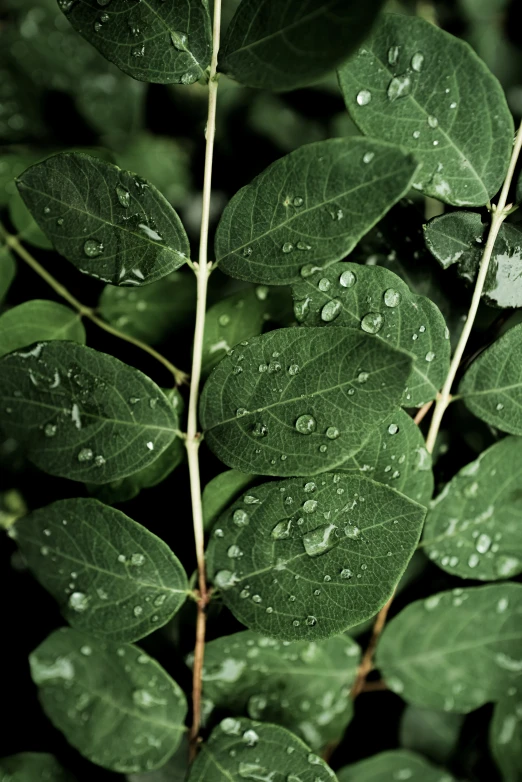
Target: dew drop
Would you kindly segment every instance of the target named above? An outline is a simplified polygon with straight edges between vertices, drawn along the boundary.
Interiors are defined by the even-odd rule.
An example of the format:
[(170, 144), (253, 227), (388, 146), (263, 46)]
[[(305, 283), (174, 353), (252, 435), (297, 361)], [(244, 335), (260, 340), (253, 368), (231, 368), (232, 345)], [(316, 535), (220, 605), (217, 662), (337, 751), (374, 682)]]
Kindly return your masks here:
[(87, 257), (92, 258), (100, 256), (103, 252), (104, 246), (101, 242), (91, 239), (88, 239), (84, 244), (84, 252)]
[(359, 538), (361, 534), (360, 528), (351, 524), (349, 524), (344, 527), (344, 532), (346, 536), (351, 539), (355, 540)]
[(256, 422), (252, 428), (252, 436), (259, 438), (266, 437), (268, 434), (268, 426), (262, 423)]
[(427, 120), (429, 127), (434, 128), (438, 127), (438, 119), (433, 115), (429, 115), (427, 119)]
[(383, 316), (380, 313), (370, 312), (363, 317), (361, 321), (361, 326), (362, 330), (368, 333), (373, 334), (377, 333), (381, 328), (383, 324), (384, 320)]
[(278, 540), (282, 540), (290, 538), (291, 532), (292, 522), (291, 518), (279, 521), (272, 530), (271, 535), (274, 539)]
[(326, 437), (330, 439), (330, 440), (334, 440), (338, 438), (340, 436), (340, 432), (338, 428), (334, 426), (331, 426), (327, 428), (326, 433)]
[(356, 276), (352, 271), (348, 270), (342, 273), (339, 278), (339, 282), (342, 287), (349, 288), (353, 286), (356, 281)]
[(392, 308), (397, 307), (401, 300), (401, 294), (393, 288), (390, 288), (385, 291), (383, 298), (386, 306)]
[(299, 371), (299, 366), (296, 364), (292, 364), (288, 369), (288, 373), (293, 376), (297, 375)]
[(411, 82), (410, 76), (405, 72), (404, 74), (394, 77), (389, 84), (387, 91), (387, 96), (390, 101), (394, 101), (402, 97), (405, 97), (410, 94)]
[(412, 70), (418, 73), (421, 72), (423, 66), (424, 60), (424, 55), (420, 52), (416, 52), (412, 57), (411, 62), (411, 66)]
[(116, 188), (116, 192), (119, 203), (125, 208), (128, 208), (130, 205), (130, 194), (128, 190), (119, 184)]
[(388, 430), (387, 430), (390, 435), (394, 435), (398, 433), (399, 431), (399, 427), (396, 423), (392, 423), (388, 426)]
[(337, 526), (332, 523), (320, 526), (306, 533), (303, 537), (303, 543), (306, 553), (311, 557), (315, 557), (324, 554), (338, 544), (339, 540), (335, 534)]
[(299, 416), (295, 423), (295, 427), (298, 432), (304, 435), (309, 435), (313, 433), (316, 429), (316, 420), (312, 415), (308, 414), (304, 414)]
[(341, 311), (342, 307), (342, 302), (338, 299), (332, 299), (324, 305), (321, 311), (321, 319), (325, 322), (331, 322), (336, 319)]
[(312, 249), (311, 245), (310, 245), (305, 242), (301, 240), (297, 242), (297, 249), (301, 251), (308, 251)]
[(340, 577), (343, 579), (349, 579), (351, 578), (353, 574), (351, 570), (347, 568), (343, 568), (340, 572)]
[(92, 450), (89, 448), (82, 448), (78, 454), (77, 458), (79, 462), (86, 462), (92, 460), (94, 455)]
[(368, 89), (364, 89), (359, 91), (356, 97), (357, 104), (360, 106), (364, 106), (368, 104), (371, 100), (371, 93)]
[(232, 587), (238, 582), (238, 578), (236, 574), (228, 570), (222, 570), (217, 573), (214, 578), (214, 582), (216, 586), (224, 590), (228, 589)]
[(371, 152), (366, 152), (363, 156), (363, 163), (368, 164), (372, 161), (375, 155), (375, 153)]
[(249, 516), (244, 510), (240, 509), (236, 509), (233, 514), (233, 521), (236, 526), (241, 527), (247, 526), (249, 523)]
[(429, 363), (431, 363), (435, 358), (435, 354), (433, 351), (429, 351), (425, 356), (425, 360)]
[(304, 201), (303, 197), (297, 196), (293, 199), (293, 204), (295, 207), (299, 207), (303, 205)]
[(331, 285), (331, 281), (327, 278), (321, 278), (318, 283), (318, 289), (323, 292), (326, 292), (330, 289)]
[(309, 615), (306, 619), (306, 625), (310, 626), (311, 627), (315, 626), (317, 624), (317, 620), (315, 616)]
[(68, 603), (70, 608), (77, 612), (82, 612), (86, 610), (88, 606), (89, 600), (88, 596), (81, 592), (74, 592), (70, 595)]
[(388, 50), (387, 57), (389, 65), (395, 65), (399, 58), (400, 51), (400, 47), (395, 45), (396, 46), (391, 46)]
[(287, 254), (293, 251), (294, 250), (294, 246), (291, 242), (287, 242), (283, 244), (282, 249), (283, 253)]
[(44, 433), (46, 437), (52, 437), (56, 435), (57, 430), (57, 426), (50, 423), (46, 425), (44, 429)]

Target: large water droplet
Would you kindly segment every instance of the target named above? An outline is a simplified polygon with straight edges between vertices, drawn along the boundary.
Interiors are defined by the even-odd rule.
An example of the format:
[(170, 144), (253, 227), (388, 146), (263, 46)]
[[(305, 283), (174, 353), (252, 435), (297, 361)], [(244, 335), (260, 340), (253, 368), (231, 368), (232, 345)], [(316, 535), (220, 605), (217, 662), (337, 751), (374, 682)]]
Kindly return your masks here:
[(371, 100), (371, 93), (368, 89), (364, 89), (359, 91), (356, 97), (356, 100), (359, 106), (363, 106), (368, 104)]
[(73, 592), (70, 596), (68, 601), (69, 607), (78, 612), (82, 612), (86, 610), (88, 606), (89, 600), (88, 596), (81, 592)]
[(331, 281), (327, 278), (321, 278), (318, 283), (318, 289), (323, 292), (326, 292), (330, 289), (331, 285)]
[(400, 302), (401, 298), (401, 294), (393, 288), (390, 288), (385, 291), (383, 298), (386, 306), (392, 308), (396, 307)]
[(304, 435), (308, 435), (312, 433), (316, 430), (316, 420), (312, 415), (308, 414), (304, 414), (299, 416), (295, 423), (295, 427), (298, 432)]
[(83, 247), (85, 255), (91, 258), (98, 257), (103, 253), (104, 247), (103, 243), (92, 239), (90, 239), (85, 242)]
[(356, 281), (356, 276), (352, 271), (348, 270), (341, 274), (339, 278), (339, 282), (342, 287), (349, 288), (353, 286)]
[(411, 66), (412, 70), (418, 73), (421, 72), (424, 61), (424, 55), (420, 52), (416, 52), (411, 59)]
[(216, 586), (224, 590), (228, 589), (232, 587), (238, 582), (238, 578), (236, 574), (228, 570), (222, 570), (217, 573), (214, 578), (214, 582)]
[(279, 540), (287, 539), (290, 537), (292, 524), (293, 523), (291, 519), (285, 519), (277, 523), (272, 530), (271, 534), (274, 539)]
[(363, 317), (361, 321), (361, 326), (362, 330), (368, 333), (373, 334), (377, 333), (381, 328), (383, 324), (384, 318), (380, 313), (370, 312)]
[(331, 322), (336, 319), (341, 311), (342, 307), (342, 302), (338, 299), (332, 299), (324, 305), (321, 311), (321, 319), (325, 322)]
[(306, 533), (303, 537), (303, 543), (306, 553), (311, 557), (322, 555), (330, 550), (339, 543), (339, 539), (334, 535), (338, 527), (334, 524), (330, 523), (318, 527)]
[(401, 97), (405, 97), (409, 94), (411, 86), (411, 81), (410, 76), (406, 73), (395, 77), (390, 82), (387, 90), (387, 94), (390, 101), (394, 101)]
[(236, 509), (233, 514), (233, 521), (236, 526), (241, 527), (247, 526), (249, 523), (249, 517), (247, 513), (242, 509)]
[(177, 31), (171, 31), (170, 35), (172, 43), (176, 50), (181, 51), (187, 51), (187, 45), (188, 37), (186, 33)]

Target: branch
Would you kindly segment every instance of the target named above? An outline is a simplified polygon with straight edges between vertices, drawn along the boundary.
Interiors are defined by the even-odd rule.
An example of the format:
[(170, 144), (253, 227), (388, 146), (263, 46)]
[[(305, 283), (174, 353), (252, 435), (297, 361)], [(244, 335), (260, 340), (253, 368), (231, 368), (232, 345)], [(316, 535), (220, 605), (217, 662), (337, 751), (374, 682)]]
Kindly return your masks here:
[(491, 225), (481, 261), (470, 307), (466, 321), (452, 360), (448, 374), (436, 404), (426, 442), (426, 449), (432, 454), (444, 414), (450, 402), (451, 396), (451, 390), (471, 333), (479, 306), (496, 239), (503, 222), (512, 208), (511, 204), (507, 205), (507, 199), (518, 159), (522, 145), (522, 124), (521, 122), (515, 141), (507, 173), (497, 205), (493, 205), (491, 212)]
[(188, 376), (176, 367), (162, 355), (153, 348), (140, 340), (120, 331), (104, 321), (95, 314), (93, 310), (80, 302), (33, 257), (19, 241), (17, 237), (8, 233), (0, 223), (0, 235), (8, 246), (42, 278), (58, 295), (64, 299), (78, 312), (81, 317), (86, 317), (100, 328), (116, 337), (134, 345), (147, 353), (157, 360), (173, 375), (176, 385), (180, 385), (188, 380)]
[(186, 445), (189, 470), (195, 544), (198, 571), (199, 599), (197, 605), (197, 624), (194, 657), (192, 695), (193, 715), (190, 736), (190, 754), (192, 760), (197, 753), (201, 717), (202, 672), (204, 655), (206, 624), (206, 608), (210, 596), (206, 579), (204, 532), (199, 461), (200, 435), (198, 431), (198, 406), (202, 359), (208, 281), (211, 265), (208, 260), (208, 242), (213, 159), (218, 81), (217, 70), (217, 58), (219, 49), (221, 20), (221, 0), (215, 0), (214, 5), (213, 32), (213, 47), (209, 78), (208, 112), (206, 134), (206, 144), (199, 260), (194, 269), (197, 276), (197, 303), (193, 350), (193, 358), (190, 391)]
[(353, 701), (366, 687), (366, 677), (373, 668), (373, 658), (380, 637), (384, 628), (389, 610), (393, 600), (394, 594), (383, 607), (378, 614), (374, 625), (370, 641), (359, 666), (357, 676), (351, 691), (350, 696)]

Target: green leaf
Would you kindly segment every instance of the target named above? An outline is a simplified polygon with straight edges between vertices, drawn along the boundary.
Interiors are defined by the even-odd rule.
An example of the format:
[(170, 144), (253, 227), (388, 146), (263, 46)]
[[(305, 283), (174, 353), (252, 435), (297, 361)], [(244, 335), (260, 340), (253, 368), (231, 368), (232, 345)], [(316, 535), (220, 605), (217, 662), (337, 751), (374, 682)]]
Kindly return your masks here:
[[(222, 359), (233, 346), (240, 342), (261, 334), (264, 321), (265, 305), (263, 300), (258, 297), (253, 289), (247, 289), (222, 299), (208, 310), (205, 317), (205, 328), (203, 346), (203, 357), (202, 370), (205, 375)], [(238, 344), (238, 350), (242, 349)]]
[(85, 330), (78, 313), (67, 307), (55, 302), (46, 300), (29, 300), (3, 313), (0, 317), (0, 357), (40, 340), (71, 340), (84, 345), (86, 339)]
[(401, 403), (408, 407), (419, 406), (435, 398), (448, 373), (450, 356), (449, 332), (443, 317), (436, 305), (427, 298), (413, 294), (405, 283), (391, 271), (378, 266), (366, 266), (350, 263), (337, 263), (324, 270), (319, 270), (293, 286), (295, 316), (304, 326), (347, 326), (371, 332), (394, 347), (411, 353), (415, 359)]
[(74, 777), (60, 765), (54, 756), (46, 753), (25, 752), (0, 759), (0, 773), (4, 782), (74, 782)]
[(59, 4), (74, 28), (99, 50), (106, 58), (137, 80), (158, 83), (177, 83), (190, 84), (205, 77), (211, 54), (211, 36), (208, 0), (188, 0), (182, 3), (164, 3), (155, 0), (129, 5), (126, 0), (113, 0), (109, 8), (107, 3), (101, 9), (98, 0), (59, 0)]
[[(471, 283), (475, 282), (487, 237), (488, 226), (482, 223), (481, 216), (473, 212), (454, 212), (434, 219), (425, 226), (426, 245), (444, 269), (456, 263), (458, 273), (461, 277)], [(489, 264), (482, 297), (488, 305), (505, 308), (522, 306), (522, 278), (520, 271), (522, 256), (522, 231), (516, 224), (504, 223), (500, 228)]]
[[(307, 475), (324, 471), (339, 465), (358, 451), (374, 429), (397, 407), (411, 368), (411, 358), (372, 336), (349, 328), (278, 329), (254, 339), (246, 346), (238, 347), (231, 356), (225, 357), (212, 373), (203, 390), (200, 407), (201, 421), (208, 446), (227, 466), (249, 473), (278, 476)], [(362, 371), (369, 376), (363, 384), (358, 379)]]
[(189, 743), (187, 738), (184, 736), (181, 742), (173, 756), (160, 768), (154, 771), (136, 774), (127, 775), (127, 782), (186, 782), (189, 766)]
[(177, 435), (178, 415), (159, 387), (144, 374), (111, 356), (71, 342), (53, 341), (40, 343), (28, 351), (17, 351), (0, 359), (0, 393), (3, 403), (0, 409), (0, 424), (7, 436), (16, 439), (25, 447), (28, 457), (41, 469), (53, 475), (94, 483), (106, 483), (132, 474), (152, 463), (172, 442)]
[(107, 322), (129, 335), (150, 344), (157, 344), (185, 322), (194, 313), (196, 283), (194, 274), (180, 271), (171, 273), (155, 283), (137, 288), (130, 289), (126, 287), (107, 286), (103, 289), (99, 303), (99, 309), (102, 316)]
[(339, 741), (353, 714), (353, 704), (349, 696), (360, 660), (360, 647), (348, 637), (335, 637), (319, 643), (303, 641), (288, 645), (250, 631), (246, 631), (217, 639), (206, 644), (203, 677), (203, 696), (218, 707), (235, 713), (247, 713), (252, 718), (283, 725), (301, 737), (316, 752), (329, 743)]
[(377, 663), (389, 687), (408, 702), (419, 706), (466, 714), (488, 702), (503, 699), (512, 685), (517, 685), (522, 667), (522, 626), (520, 621), (522, 584), (506, 583), (443, 592), (410, 604), (386, 626), (377, 650)]
[(481, 354), (471, 365), (460, 382), (458, 391), (470, 411), (488, 424), (511, 434), (522, 435), (522, 363), (520, 359), (522, 343), (522, 323), (510, 329)]
[(16, 264), (12, 255), (7, 245), (0, 246), (0, 303), (4, 299), (16, 274)]
[(235, 498), (244, 489), (255, 479), (254, 475), (244, 473), (234, 470), (228, 470), (217, 475), (205, 486), (202, 496), (204, 526), (206, 530), (210, 530), (216, 519)]
[(362, 5), (344, 0), (315, 0), (305, 3), (295, 0), (282, 4), (276, 0), (242, 0), (228, 28), (220, 56), (220, 69), (246, 86), (275, 90), (290, 90), (307, 85), (325, 75), (348, 57), (366, 36), (374, 20), (383, 4), (383, 0), (370, 0)]
[(490, 724), (490, 743), (491, 751), (497, 765), (501, 772), (503, 782), (519, 782), (522, 774), (522, 706), (519, 695), (515, 693), (508, 697), (504, 698), (496, 704), (492, 720)]
[(15, 182), (15, 177), (21, 173), (30, 165), (37, 161), (41, 156), (33, 151), (20, 147), (11, 147), (3, 148), (0, 154), (0, 206), (6, 206), (13, 195), (17, 192)]
[(522, 571), (522, 541), (520, 533), (520, 520), (522, 493), (522, 439), (509, 436), (481, 453), (478, 459), (465, 466), (444, 488), (440, 495), (434, 500), (425, 525), (422, 544), (428, 556), (443, 569), (460, 577), (482, 580), (493, 580), (510, 578)]
[(130, 642), (142, 638), (168, 622), (185, 601), (188, 591), (186, 574), (177, 558), (163, 541), (121, 512), (92, 499), (77, 498), (59, 501), (26, 515), (11, 528), (10, 535), (14, 538), (37, 579), (57, 600), (65, 618), (73, 627), (114, 642)]
[(341, 769), (338, 775), (339, 782), (388, 782), (392, 780), (410, 780), (410, 782), (455, 782), (455, 778), (441, 769), (431, 764), (419, 754), (403, 750), (395, 750), (380, 753)]
[(9, 213), (10, 219), (20, 239), (32, 245), (42, 249), (52, 249), (52, 244), (38, 226), (32, 216), (19, 193), (15, 192), (9, 201)]
[(426, 450), (424, 438), (420, 429), (409, 415), (402, 410), (396, 410), (374, 431), (369, 439), (356, 454), (337, 468), (339, 472), (352, 474), (363, 473), (374, 480), (392, 487), (418, 503), (427, 506), (432, 496), (434, 484), (433, 474), (431, 468), (431, 457)]
[(223, 601), (238, 619), (250, 629), (284, 640), (315, 640), (336, 635), (374, 615), (388, 600), (414, 552), (425, 515), (425, 509), (392, 489), (363, 477), (326, 473), (314, 480), (296, 479), (262, 484), (251, 491), (256, 503), (244, 496), (230, 506), (216, 523), (208, 550), (209, 573), (215, 585), (223, 590)]
[(140, 285), (154, 282), (184, 264), (190, 252), (188, 239), (178, 216), (164, 197), (152, 185), (132, 174), (104, 161), (82, 153), (60, 153), (30, 167), (17, 180), (18, 189), (39, 226), (51, 240), (54, 247), (82, 272), (110, 283), (122, 285)]
[[(412, 152), (422, 164), (413, 185), (427, 195), (456, 206), (485, 205), (501, 186), (508, 165), (514, 132), (513, 120), (500, 84), (468, 45), (428, 22), (415, 16), (384, 14), (358, 54), (339, 70), (340, 86), (350, 114), (363, 133), (377, 138), (382, 137)], [(484, 120), (470, 127), (470, 117), (479, 117)]]
[(256, 722), (245, 719), (227, 718), (216, 727), (207, 742), (202, 745), (201, 750), (190, 770), (188, 782), (241, 782), (245, 779), (254, 780), (274, 780), (278, 778), (284, 779), (288, 782), (294, 782), (292, 777), (303, 782), (312, 782), (320, 777), (321, 782), (331, 781), (336, 782), (336, 776), (321, 758), (310, 752), (309, 747), (293, 734), (280, 726)]
[(291, 282), (341, 259), (353, 250), (357, 243), (408, 190), (418, 166), (411, 156), (402, 150), (380, 141), (360, 138), (326, 140), (302, 147), (272, 164), (250, 184), (238, 191), (224, 211), (217, 230), (215, 247), (216, 257), (222, 271), (234, 277), (255, 282), (279, 285)]
[(408, 705), (402, 715), (400, 725), (400, 743), (406, 749), (418, 752), (439, 764), (444, 764), (449, 760), (456, 748), (464, 718), (463, 715), (456, 714), (449, 712), (420, 708), (414, 705)]
[(52, 633), (30, 656), (31, 676), (39, 691), (40, 700), (46, 714), (53, 724), (80, 753), (97, 765), (119, 773), (146, 771), (163, 765), (177, 748), (184, 731), (183, 722), (188, 708), (182, 691), (157, 662), (135, 646), (106, 643), (77, 630), (63, 628)]

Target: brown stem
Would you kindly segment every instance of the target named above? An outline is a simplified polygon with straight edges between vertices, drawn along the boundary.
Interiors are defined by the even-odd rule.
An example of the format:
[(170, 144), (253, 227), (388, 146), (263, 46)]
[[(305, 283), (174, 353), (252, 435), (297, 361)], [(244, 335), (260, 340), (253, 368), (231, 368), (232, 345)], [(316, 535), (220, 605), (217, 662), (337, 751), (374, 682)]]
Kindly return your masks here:
[(389, 610), (393, 600), (393, 594), (377, 615), (373, 628), (372, 635), (370, 641), (359, 666), (356, 679), (351, 691), (350, 696), (353, 700), (362, 692), (365, 687), (367, 676), (373, 668), (373, 659), (379, 638), (384, 628)]
[(413, 420), (415, 424), (420, 425), (420, 424), (433, 405), (433, 399), (422, 406), (418, 411)]
[(203, 595), (198, 592), (196, 631), (193, 670), (192, 697), (193, 713), (193, 719), (190, 734), (190, 741), (189, 758), (191, 762), (195, 757), (197, 753), (199, 742), (199, 732), (201, 720), (202, 679), (204, 655), (206, 631), (206, 610), (210, 597), (210, 590)]

